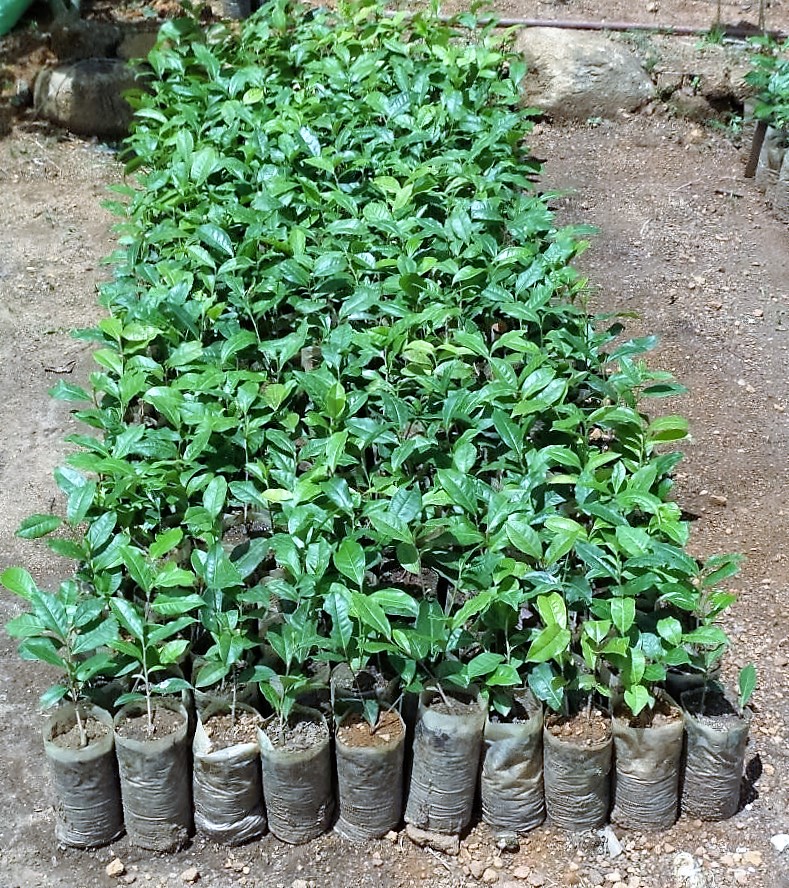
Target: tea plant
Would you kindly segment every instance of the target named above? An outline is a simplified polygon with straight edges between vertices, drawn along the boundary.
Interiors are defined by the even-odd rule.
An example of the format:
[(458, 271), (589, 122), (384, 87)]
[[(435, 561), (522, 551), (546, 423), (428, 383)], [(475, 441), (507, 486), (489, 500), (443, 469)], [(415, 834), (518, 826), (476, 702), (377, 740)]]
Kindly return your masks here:
[(668, 374), (650, 370), (643, 359), (655, 337), (624, 341), (618, 319), (590, 317), (572, 261), (584, 247), (580, 230), (560, 229), (533, 181), (540, 168), (525, 148), (532, 112), (521, 108), (519, 89), (526, 67), (492, 25), (465, 14), (443, 23), (432, 12), (389, 16), (372, 0), (343, 1), (334, 11), (272, 0), (234, 31), (218, 25), (203, 32), (191, 18), (165, 24), (149, 60), (155, 77), (135, 99), (136, 122), (126, 147), (128, 180), (116, 189), (119, 239), (112, 278), (100, 295), (108, 316), (79, 335), (97, 344), (89, 387), (59, 384), (53, 394), (71, 403), (93, 433), (69, 438), (76, 448), (55, 476), (66, 499), (67, 540), (56, 517), (33, 515), (19, 531), (78, 561), (76, 575), (114, 615), (122, 631), (113, 643), (120, 671), (137, 672), (151, 716), (151, 694), (184, 686), (156, 680), (189, 651), (206, 656), (194, 680), (202, 689), (254, 680), (284, 725), (327, 662), (398, 677), (404, 688), (478, 685), (502, 716), (525, 683), (547, 706), (569, 713), (619, 683), (634, 714), (649, 706), (670, 665), (702, 668), (726, 641), (713, 621), (731, 600), (713, 586), (730, 575), (726, 558), (702, 568), (684, 551), (689, 529), (669, 496), (678, 455), (663, 448), (688, 434), (681, 416), (649, 417), (644, 404), (683, 390)]

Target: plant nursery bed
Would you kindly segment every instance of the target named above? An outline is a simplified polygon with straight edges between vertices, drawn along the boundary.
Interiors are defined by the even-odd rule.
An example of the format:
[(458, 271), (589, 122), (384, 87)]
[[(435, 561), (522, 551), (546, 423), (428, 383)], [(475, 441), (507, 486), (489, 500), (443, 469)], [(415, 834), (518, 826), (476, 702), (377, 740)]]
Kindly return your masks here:
[(110, 732), (109, 726), (89, 715), (84, 721), (84, 735), (87, 740), (87, 744), (83, 743), (83, 738), (78, 726), (75, 724), (67, 729), (52, 734), (51, 741), (54, 745), (66, 749), (80, 749), (94, 741), (107, 736)]
[[(173, 833), (152, 848), (178, 848), (173, 857), (157, 858), (136, 843), (147, 830), (148, 807), (141, 794), (133, 820), (125, 816), (131, 839), (107, 838), (119, 863), (110, 864), (110, 850), (76, 851), (57, 847), (40, 750), (40, 721), (31, 713), (28, 664), (19, 664), (3, 636), (3, 678), (15, 728), (0, 775), (11, 816), (0, 826), (0, 876), (15, 885), (92, 884), (127, 875), (128, 881), (206, 880), (217, 886), (371, 886), (432, 884), (447, 888), (478, 883), (597, 884), (627, 880), (645, 888), (678, 883), (701, 870), (721, 885), (782, 886), (787, 865), (769, 838), (785, 829), (786, 789), (778, 779), (786, 767), (786, 700), (781, 663), (787, 664), (785, 610), (780, 606), (787, 578), (782, 557), (787, 524), (773, 521), (786, 494), (778, 467), (785, 463), (788, 440), (780, 375), (787, 344), (780, 307), (786, 302), (786, 232), (760, 222), (760, 238), (750, 241), (742, 220), (759, 213), (759, 197), (754, 191), (735, 198), (742, 203), (730, 207), (717, 190), (729, 170), (733, 181), (739, 162), (736, 152), (721, 136), (674, 121), (624, 120), (621, 124), (570, 128), (542, 127), (528, 139), (537, 154), (550, 156), (540, 187), (552, 190), (551, 205), (562, 223), (598, 222), (602, 233), (587, 257), (576, 259), (603, 288), (594, 298), (597, 310), (640, 309), (642, 319), (628, 318), (628, 335), (663, 333), (663, 349), (649, 359), (690, 383), (691, 393), (674, 410), (689, 413), (699, 432), (679, 466), (674, 496), (684, 513), (699, 516), (686, 555), (678, 508), (666, 497), (673, 464), (658, 435), (670, 438), (683, 429), (653, 417), (619, 413), (584, 387), (555, 415), (549, 394), (541, 404), (525, 395), (515, 416), (547, 410), (550, 429), (537, 423), (526, 440), (507, 417), (512, 405), (502, 393), (524, 371), (519, 324), (532, 324), (531, 316), (517, 317), (500, 342), (489, 336), (488, 308), (476, 306), (474, 284), (486, 266), (478, 263), (477, 242), (490, 250), (493, 235), (500, 236), (496, 207), (479, 207), (430, 228), (429, 244), (452, 243), (453, 255), (471, 264), (462, 272), (455, 260), (410, 266), (401, 255), (381, 258), (374, 268), (364, 253), (319, 250), (309, 227), (287, 239), (253, 237), (256, 263), (245, 263), (242, 249), (231, 260), (224, 227), (247, 237), (247, 226), (261, 221), (230, 201), (237, 216), (230, 220), (214, 208), (210, 223), (199, 214), (189, 223), (185, 253), (199, 262), (202, 306), (212, 313), (210, 265), (230, 260), (228, 275), (260, 268), (259, 250), (289, 283), (304, 287), (299, 261), (312, 263), (323, 281), (312, 295), (335, 307), (336, 293), (368, 274), (388, 282), (379, 295), (353, 292), (363, 315), (384, 309), (395, 292), (421, 300), (419, 273), (446, 277), (446, 286), (430, 292), (435, 302), (459, 284), (466, 300), (461, 329), (430, 305), (415, 331), (396, 346), (403, 356), (382, 373), (368, 337), (394, 335), (396, 323), (374, 326), (354, 314), (345, 323), (351, 334), (317, 323), (306, 302), (297, 299), (301, 330), (321, 338), (320, 368), (299, 370), (296, 324), (276, 331), (284, 346), (261, 338), (259, 330), (237, 331), (257, 311), (238, 286), (223, 295), (236, 307), (248, 306), (216, 327), (176, 309), (172, 330), (158, 317), (118, 330), (110, 319), (103, 320), (101, 373), (63, 333), (98, 313), (90, 300), (69, 312), (106, 241), (93, 255), (58, 225), (66, 218), (78, 231), (100, 230), (106, 219), (91, 215), (75, 195), (118, 176), (111, 159), (79, 142), (42, 144), (23, 133), (0, 148), (10, 174), (0, 165), (10, 210), (25, 208), (24, 225), (0, 227), (0, 240), (8, 241), (14, 297), (0, 316), (11, 342), (24, 342), (29, 330), (36, 345), (8, 351), (8, 362), (0, 362), (9, 398), (2, 407), (11, 461), (0, 463), (3, 481), (8, 481), (1, 527), (10, 562), (30, 565), (35, 578), (21, 571), (3, 574), (7, 586), (25, 598), (34, 612), (12, 624), (30, 654), (59, 665), (50, 647), (34, 646), (36, 620), (91, 627), (92, 650), (109, 646), (137, 662), (136, 670), (148, 692), (180, 691), (179, 678), (158, 685), (156, 673), (181, 660), (195, 631), (203, 631), (201, 677), (206, 688), (231, 676), (240, 683), (258, 681), (268, 704), (280, 711), (268, 722), (266, 737), (289, 770), (287, 796), (315, 825), (295, 833), (275, 792), (268, 799), (269, 829), (286, 842), (309, 844), (292, 848), (263, 833), (259, 796), (254, 809), (254, 842), (236, 850), (203, 841), (201, 830), (222, 837), (222, 825), (206, 807), (190, 842), (189, 763), (181, 752), (171, 758), (186, 806), (172, 821)], [(407, 684), (419, 673), (426, 684), (423, 660), (462, 684), (480, 683), (498, 708), (528, 670), (530, 688), (554, 710), (576, 702), (571, 693), (593, 690), (596, 658), (604, 653), (623, 677), (631, 707), (647, 704), (643, 693), (658, 674), (652, 664), (643, 685), (646, 652), (697, 655), (722, 643), (716, 616), (732, 639), (721, 678), (733, 688), (745, 666), (746, 692), (753, 688), (747, 663), (759, 663), (759, 685), (753, 711), (738, 726), (752, 729), (745, 753), (746, 780), (724, 786), (733, 805), (724, 816), (732, 818), (707, 824), (703, 760), (694, 779), (701, 786), (698, 820), (687, 815), (657, 834), (615, 827), (622, 847), (595, 830), (580, 837), (541, 826), (516, 839), (481, 824), (472, 804), (487, 710), (479, 700), (445, 706), (440, 695), (421, 694), (413, 764), (426, 798), (405, 811), (414, 836), (446, 823), (449, 831), (472, 830), (438, 861), (435, 856), (397, 840), (403, 747), (349, 748), (345, 764), (364, 776), (344, 788), (364, 786), (370, 780), (367, 755), (386, 752), (391, 775), (373, 812), (364, 810), (364, 797), (342, 794), (334, 800), (328, 729), (320, 714), (305, 718), (292, 701), (310, 694), (310, 704), (326, 708), (328, 669), (303, 669), (309, 653), (332, 644), (333, 658), (387, 664), (389, 655)], [(153, 453), (187, 452), (197, 459), (213, 433), (217, 455), (208, 457), (193, 485), (189, 473), (157, 478), (140, 499), (151, 512), (126, 514), (122, 495), (110, 520), (100, 513), (97, 488), (71, 467), (57, 469), (69, 521), (78, 526), (89, 513), (87, 539), (55, 536), (53, 550), (71, 556), (95, 572), (90, 577), (113, 603), (110, 613), (83, 598), (91, 584), (62, 584), (57, 597), (41, 597), (71, 568), (12, 534), (33, 510), (37, 517), (25, 525), (29, 536), (45, 535), (59, 521), (47, 477), (53, 467), (64, 463), (64, 431), (82, 430), (43, 391), (57, 381), (59, 392), (80, 399), (88, 372), (105, 389), (103, 411), (116, 397), (104, 379), (123, 370), (129, 388), (116, 396), (132, 400), (143, 392), (145, 409), (111, 415), (94, 410), (90, 400), (82, 415), (103, 421), (115, 455), (102, 468), (113, 473), (144, 437), (134, 460), (146, 460)], [(354, 218), (331, 221), (332, 236), (383, 225), (388, 237), (401, 237), (396, 214), (427, 185), (403, 189), (393, 178), (377, 177), (378, 197)], [(371, 405), (402, 371), (402, 390), (428, 399), (426, 409), (404, 437), (382, 435), (372, 448)], [(311, 168), (298, 179), (309, 206), (320, 207), (313, 183), (329, 171), (325, 132), (334, 120), (324, 115), (314, 125), (322, 130), (296, 129), (296, 142), (286, 134), (272, 148), (273, 164), (291, 152)], [(387, 588), (371, 582), (378, 545), (419, 576), (418, 555), (467, 585), (454, 598), (452, 582), (426, 590)], [(268, 509), (271, 523), (262, 540), (245, 540), (223, 548), (213, 535), (221, 533), (223, 503), (230, 501)], [(192, 364), (220, 356), (233, 382), (229, 421), (201, 439), (183, 430), (220, 413), (201, 413), (195, 385), (208, 404), (224, 397), (213, 373), (196, 376)], [(598, 471), (591, 489), (615, 487), (624, 525), (610, 507), (581, 517), (590, 501), (573, 473), (580, 468), (578, 453), (602, 466), (622, 462), (614, 472)], [(189, 189), (212, 178), (213, 149), (197, 149), (184, 126), (174, 136), (179, 156), (191, 159), (175, 177)], [(666, 599), (660, 605), (641, 594), (650, 584), (608, 597), (607, 587), (620, 580), (621, 565), (676, 573), (653, 580), (664, 584)], [(538, 500), (545, 511), (531, 520), (495, 516), (510, 476), (525, 477), (528, 453), (530, 498), (518, 493), (521, 510)], [(157, 274), (173, 275), (156, 297), (178, 298), (176, 253), (166, 219), (155, 225)], [(552, 352), (549, 373), (568, 372), (563, 356), (569, 329), (561, 323), (531, 331)], [(488, 397), (462, 404), (438, 387), (444, 365), (472, 391), (484, 385)], [(389, 474), (379, 488), (369, 482), (381, 453), (396, 474), (409, 459), (420, 484)], [(588, 361), (568, 365), (594, 387), (613, 385), (608, 372), (597, 374), (596, 344)], [(185, 501), (190, 509), (180, 524), (156, 514), (159, 483), (173, 493), (168, 503), (180, 509)], [(573, 431), (580, 415), (619, 426), (617, 434), (604, 437)], [(235, 411), (253, 406), (270, 436), (268, 449)], [(752, 557), (734, 578), (730, 562), (708, 560), (722, 550), (742, 549)], [(665, 524), (677, 538), (653, 557), (646, 554), (648, 526), (656, 538)], [(257, 346), (271, 360), (263, 375), (256, 362), (235, 364), (257, 334)], [(588, 677), (576, 673), (562, 651), (582, 639)], [(257, 447), (257, 462), (248, 461), (258, 482), (239, 480), (233, 460)], [(244, 633), (245, 613), (271, 645), (259, 663), (256, 646)], [(411, 401), (382, 400), (377, 417), (391, 414), (394, 430)], [(453, 546), (484, 546), (485, 558), (448, 561)], [(708, 599), (690, 601), (696, 623), (684, 618), (681, 605), (710, 577)], [(110, 300), (114, 313), (138, 309), (123, 293), (124, 274)], [(367, 716), (378, 715), (382, 740), (386, 706), (368, 695), (362, 702)], [(72, 440), (82, 449), (75, 461), (85, 468), (96, 439), (83, 435)], [(130, 364), (120, 369), (106, 340), (116, 336)], [(260, 104), (262, 87), (249, 86), (242, 116)], [(430, 808), (433, 779), (446, 791), (447, 806)], [(512, 744), (491, 731), (490, 750), (505, 757)], [(620, 357), (634, 378), (651, 381), (640, 364)], [(218, 208), (226, 195), (227, 180), (210, 181)], [(336, 801), (342, 838), (321, 835), (332, 823)], [(289, 503), (294, 474), (307, 507)], [(139, 415), (138, 428), (118, 434), (117, 422)], [(534, 583), (534, 594), (521, 602), (516, 580)], [(419, 220), (441, 213), (441, 203), (427, 203)], [(274, 288), (267, 298), (290, 298), (292, 287)], [(591, 721), (603, 741), (609, 734), (602, 717)], [(558, 562), (567, 565), (558, 584), (548, 570)], [(36, 221), (35, 207), (46, 207), (54, 222)], [(359, 827), (369, 830), (359, 853), (346, 840), (359, 841)], [(258, 759), (247, 750), (244, 773), (253, 773)], [(31, 260), (28, 240), (49, 246)], [(184, 716), (172, 711), (183, 749)], [(595, 595), (582, 581), (584, 571), (595, 573)], [(536, 452), (555, 460), (549, 467), (531, 463)], [(123, 581), (106, 581), (106, 572), (123, 567)], [(186, 527), (192, 551), (182, 558), (181, 540)], [(409, 247), (419, 258), (424, 240), (415, 235)], [(351, 523), (365, 495), (373, 505)], [(321, 757), (307, 761), (302, 752), (317, 745)], [(149, 768), (170, 768), (156, 752)], [(266, 210), (285, 214), (292, 198)], [(453, 440), (450, 458), (440, 456), (444, 440)], [(499, 460), (496, 474), (487, 474), (491, 453)], [(20, 612), (3, 597), (4, 616)], [(28, 460), (24, 483), (18, 479), (20, 460)], [(655, 437), (631, 445), (647, 427)], [(44, 617), (44, 601), (63, 607)], [(508, 632), (524, 659), (513, 659)], [(85, 669), (101, 668), (101, 650)], [(293, 448), (283, 430), (300, 433)], [(53, 685), (51, 700), (70, 689)], [(364, 241), (366, 250), (375, 250), (378, 236)], [(335, 197), (345, 213), (347, 202), (339, 189)], [(114, 532), (122, 537), (103, 555)], [(315, 471), (316, 460), (326, 459), (325, 471)], [(28, 446), (38, 432), (42, 449)], [(505, 398), (506, 412), (489, 399)], [(391, 725), (391, 741), (405, 736)], [(133, 739), (150, 739), (144, 726)], [(233, 790), (247, 792), (249, 777)], [(567, 739), (577, 739), (567, 718)], [(465, 789), (452, 780), (465, 773)], [(543, 232), (544, 216), (532, 221)]]
[(128, 739), (143, 741), (165, 737), (179, 730), (183, 723), (183, 719), (177, 712), (157, 707), (154, 711), (152, 722), (153, 730), (149, 728), (147, 716), (145, 712), (137, 714), (124, 716), (116, 726), (116, 731), (119, 735)]

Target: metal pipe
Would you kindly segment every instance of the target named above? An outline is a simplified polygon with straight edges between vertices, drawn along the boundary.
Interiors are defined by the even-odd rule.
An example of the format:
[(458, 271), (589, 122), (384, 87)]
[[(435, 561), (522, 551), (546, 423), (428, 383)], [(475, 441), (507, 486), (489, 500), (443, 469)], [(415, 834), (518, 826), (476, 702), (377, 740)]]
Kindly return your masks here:
[[(612, 22), (601, 22), (502, 17), (493, 19), (498, 27), (542, 27), (562, 29), (623, 32), (628, 31), (638, 31), (680, 36), (692, 36), (703, 37), (709, 35), (711, 28), (702, 28), (679, 25), (666, 25), (616, 21)], [(721, 25), (721, 36), (742, 39), (753, 36), (767, 36), (779, 41), (786, 39), (787, 35), (780, 31), (762, 31), (754, 26)], [(453, 21), (454, 16), (440, 15), (440, 21)], [(482, 18), (478, 20), (482, 24), (489, 22), (490, 18)]]

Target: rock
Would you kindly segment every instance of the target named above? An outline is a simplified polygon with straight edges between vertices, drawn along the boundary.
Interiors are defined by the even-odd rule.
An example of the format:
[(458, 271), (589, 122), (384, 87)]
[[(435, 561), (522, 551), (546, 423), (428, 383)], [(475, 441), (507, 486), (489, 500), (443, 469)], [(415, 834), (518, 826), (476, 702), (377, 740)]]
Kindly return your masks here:
[(600, 886), (604, 884), (604, 878), (602, 874), (598, 870), (594, 869), (590, 869), (585, 876), (587, 880), (591, 886)]
[(778, 853), (781, 853), (789, 847), (789, 834), (776, 834), (771, 837), (771, 843)]
[(605, 874), (605, 880), (612, 883), (616, 883), (621, 881), (621, 875), (618, 870), (614, 870)]
[(125, 873), (125, 866), (121, 860), (115, 857), (105, 868), (106, 875), (110, 877), (119, 877)]
[(697, 861), (689, 854), (685, 852), (678, 852), (673, 859), (676, 888), (707, 888), (707, 881), (701, 868)]
[(196, 867), (192, 866), (185, 870), (181, 874), (181, 880), (185, 883), (191, 884), (196, 882), (200, 877), (199, 871)]
[(493, 884), (499, 881), (499, 875), (497, 871), (491, 867), (486, 868), (482, 874), (482, 881), (486, 884)]
[(597, 117), (615, 118), (621, 111), (633, 111), (645, 104), (655, 96), (653, 84), (634, 55), (621, 45), (597, 34), (550, 28), (528, 28), (521, 31), (516, 42), (516, 49), (522, 53), (529, 67), (529, 74), (524, 79), (523, 98), (526, 103), (537, 107), (555, 119), (587, 119)]
[(309, 882), (303, 879), (296, 879), (291, 883), (291, 888), (309, 888)]
[(484, 871), (485, 873), (486, 866), (484, 862), (480, 860), (471, 860), (468, 865), (470, 874), (473, 878), (478, 879), (482, 878)]
[(399, 837), (397, 832), (393, 830), (389, 830), (391, 831), (387, 832), (384, 838), (393, 844), (397, 842)]
[(520, 848), (520, 840), (516, 833), (507, 833), (505, 834), (500, 834), (496, 840), (496, 845), (498, 849), (512, 853), (516, 853)]
[(459, 851), (459, 837), (456, 835), (447, 835), (420, 829), (410, 824), (406, 824), (406, 834), (411, 841), (415, 844), (421, 847), (429, 846), (435, 850), (454, 856), (458, 855)]
[(120, 60), (103, 58), (82, 60), (43, 70), (35, 80), (34, 105), (37, 114), (77, 134), (119, 139), (127, 134), (133, 111), (121, 94), (127, 90), (140, 85), (133, 69)]
[(140, 30), (130, 31), (126, 33), (118, 46), (116, 52), (118, 58), (128, 61), (136, 59), (141, 59), (145, 58), (154, 46), (158, 37), (158, 29), (146, 30)]
[(534, 888), (540, 888), (546, 884), (546, 877), (541, 871), (535, 870), (529, 874), (527, 881), (530, 886), (534, 886)]
[(762, 852), (749, 850), (743, 854), (742, 859), (743, 863), (754, 866), (761, 866), (762, 862)]
[(531, 868), (526, 865), (519, 865), (513, 870), (512, 874), (515, 879), (522, 880), (527, 880), (531, 872)]
[(622, 854), (622, 846), (611, 826), (609, 825), (600, 831), (600, 836), (605, 840), (607, 853), (609, 857), (613, 859)]
[(748, 872), (743, 869), (738, 869), (733, 872), (733, 878), (737, 884), (747, 885), (750, 881)]

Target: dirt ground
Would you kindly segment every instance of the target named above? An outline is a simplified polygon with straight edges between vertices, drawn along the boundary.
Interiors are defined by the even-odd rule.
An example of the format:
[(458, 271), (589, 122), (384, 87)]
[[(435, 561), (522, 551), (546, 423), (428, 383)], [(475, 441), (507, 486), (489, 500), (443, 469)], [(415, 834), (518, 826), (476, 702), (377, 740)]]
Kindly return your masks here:
[[(742, 151), (720, 130), (656, 114), (570, 128), (540, 124), (531, 141), (536, 155), (546, 159), (543, 187), (557, 192), (552, 202), (562, 223), (592, 223), (599, 230), (579, 265), (588, 276), (593, 310), (637, 313), (627, 324), (632, 334), (659, 333), (662, 341), (650, 363), (675, 372), (690, 394), (660, 408), (688, 415), (694, 433), (678, 475), (678, 501), (694, 515), (692, 550), (699, 555), (734, 549), (749, 559), (734, 586), (740, 598), (725, 623), (734, 641), (724, 670), (731, 680), (740, 666), (753, 660), (760, 670), (748, 760), (748, 786), (740, 812), (728, 823), (704, 824), (684, 818), (669, 832), (654, 835), (616, 831), (625, 850), (611, 859), (600, 835), (569, 836), (544, 826), (524, 839), (517, 854), (499, 852), (484, 826), (471, 830), (455, 859), (414, 847), (402, 836), (357, 848), (331, 835), (301, 848), (288, 848), (271, 837), (232, 852), (198, 842), (173, 857), (132, 850), (126, 839), (98, 852), (79, 852), (57, 847), (36, 702), (47, 681), (41, 670), (17, 660), (14, 643), (0, 631), (0, 888), (92, 888), (116, 883), (176, 887), (189, 867), (197, 867), (200, 884), (214, 888), (396, 888), (426, 885), (442, 888), (483, 884), (549, 886), (608, 884), (609, 888), (674, 888), (676, 852), (690, 852), (703, 869), (706, 887), (789, 888), (789, 849), (780, 856), (770, 844), (771, 835), (789, 832), (789, 556), (789, 389), (789, 228), (772, 217), (752, 182), (743, 179)], [(96, 319), (95, 284), (107, 273), (100, 261), (112, 248), (111, 217), (99, 206), (107, 186), (121, 177), (114, 155), (105, 147), (26, 122), (0, 142), (0, 565), (25, 564), (45, 586), (69, 570), (39, 544), (20, 541), (12, 533), (24, 515), (59, 507), (51, 472), (66, 452), (65, 435), (76, 430), (66, 405), (49, 399), (46, 391), (61, 378), (84, 383), (91, 369), (90, 349), (68, 333)], [(529, 16), (635, 18), (629, 2), (503, 0), (500, 9)], [(660, 19), (705, 25), (716, 4), (700, 0), (660, 0)], [(789, 4), (777, 2), (768, 11), (769, 26), (789, 25)], [(104, 874), (113, 854), (126, 866), (120, 881)], [(0, 624), (17, 611), (16, 604), (0, 593)], [(752, 14), (755, 7), (724, 3), (724, 12)]]

